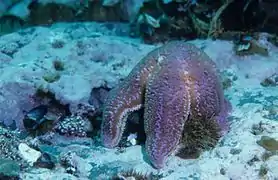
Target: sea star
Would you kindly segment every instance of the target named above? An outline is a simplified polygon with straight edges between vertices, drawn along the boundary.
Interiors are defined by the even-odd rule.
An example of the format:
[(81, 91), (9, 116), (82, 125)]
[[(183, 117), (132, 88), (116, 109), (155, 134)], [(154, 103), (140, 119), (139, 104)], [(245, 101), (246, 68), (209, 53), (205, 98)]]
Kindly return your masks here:
[(101, 138), (104, 146), (110, 148), (117, 146), (123, 133), (126, 123), (127, 116), (132, 112), (139, 109), (144, 106), (144, 127), (147, 139), (145, 145), (147, 155), (155, 168), (162, 168), (168, 156), (177, 149), (179, 143), (182, 137), (185, 122), (190, 118), (204, 118), (209, 120), (213, 117), (217, 122), (221, 128), (223, 135), (228, 129), (228, 124), (226, 120), (229, 107), (227, 102), (224, 98), (224, 95), (215, 64), (203, 51), (192, 44), (179, 41), (175, 41), (162, 46), (152, 51), (138, 63), (125, 80), (117, 87), (111, 90), (107, 99), (105, 102), (101, 132)]

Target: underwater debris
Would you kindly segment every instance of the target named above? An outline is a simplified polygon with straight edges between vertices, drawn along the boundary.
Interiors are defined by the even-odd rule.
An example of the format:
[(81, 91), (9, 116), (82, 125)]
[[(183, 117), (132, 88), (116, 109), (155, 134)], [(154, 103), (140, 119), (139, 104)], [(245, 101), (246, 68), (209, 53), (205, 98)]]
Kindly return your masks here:
[(160, 23), (158, 19), (156, 19), (150, 15), (149, 15), (145, 13), (141, 14), (138, 18), (137, 23), (140, 24), (146, 23), (148, 25), (153, 28), (158, 28), (160, 27)]
[(247, 164), (250, 166), (253, 166), (255, 162), (259, 162), (260, 160), (257, 155), (254, 155), (248, 162), (247, 160)]
[(258, 175), (260, 176), (258, 177), (263, 177), (267, 174), (269, 170), (266, 165), (261, 165), (259, 171)]
[(117, 154), (122, 153), (124, 153), (125, 152), (127, 147), (134, 146), (140, 143), (139, 139), (138, 138), (137, 132), (133, 133), (130, 133), (126, 135), (125, 134), (119, 143), (119, 146), (117, 148)]
[[(189, 16), (182, 12), (178, 12), (178, 8), (180, 3), (173, 2), (166, 4), (162, 3), (159, 1), (149, 1), (144, 3), (137, 16), (136, 15), (135, 21), (131, 23), (131, 35), (137, 34), (143, 38), (145, 42), (150, 44), (158, 42), (164, 42), (172, 39), (187, 38), (192, 36), (193, 32)], [(179, 16), (180, 13), (183, 16)], [(174, 15), (177, 14), (177, 16)]]
[(223, 5), (218, 9), (212, 17), (212, 20), (211, 18), (209, 29), (207, 35), (208, 33), (208, 37), (211, 37), (216, 38), (222, 34), (224, 30), (224, 29), (221, 23), (221, 18), (220, 18), (225, 9), (235, 0), (228, 0), (226, 1), (225, 1)]
[(202, 37), (206, 37), (209, 31), (210, 25), (209, 26), (209, 21), (208, 19), (204, 19), (204, 20), (198, 17), (195, 13), (195, 11), (190, 11), (189, 9), (188, 13), (189, 11), (189, 17), (191, 18), (192, 22), (192, 23), (197, 34), (198, 35)]
[(274, 87), (278, 85), (278, 74), (276, 73), (273, 74), (269, 77), (265, 78), (260, 84), (264, 87)]
[(262, 126), (266, 125), (261, 121), (257, 124), (253, 124), (251, 129), (251, 133), (254, 135), (258, 135), (262, 134), (265, 130), (266, 129)]
[(137, 144), (137, 133), (132, 134), (134, 133), (130, 134), (127, 138), (127, 140), (131, 145), (132, 146), (133, 146)]
[(268, 49), (260, 45), (252, 36), (246, 35), (241, 34), (237, 40), (235, 41), (234, 42), (234, 50), (236, 53), (236, 55), (242, 56), (247, 55), (258, 54), (264, 56), (268, 56)]

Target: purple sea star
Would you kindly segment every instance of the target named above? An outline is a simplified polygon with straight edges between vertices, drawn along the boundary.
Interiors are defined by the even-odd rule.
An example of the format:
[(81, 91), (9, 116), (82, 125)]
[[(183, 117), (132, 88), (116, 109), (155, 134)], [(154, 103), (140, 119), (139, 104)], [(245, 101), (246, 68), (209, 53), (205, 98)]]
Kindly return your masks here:
[(147, 155), (155, 168), (162, 168), (168, 156), (177, 148), (182, 136), (185, 122), (189, 118), (200, 118), (211, 119), (213, 116), (221, 128), (223, 135), (228, 129), (228, 124), (226, 120), (230, 107), (228, 102), (224, 99), (224, 95), (221, 83), (219, 79), (215, 63), (201, 50), (189, 43), (175, 41), (167, 44), (150, 52), (141, 62), (139, 62), (126, 79), (116, 88), (112, 89), (105, 103), (101, 133), (102, 142), (105, 147), (112, 148), (118, 145), (125, 127), (127, 116), (132, 112), (144, 106), (144, 127), (147, 139), (145, 146)]

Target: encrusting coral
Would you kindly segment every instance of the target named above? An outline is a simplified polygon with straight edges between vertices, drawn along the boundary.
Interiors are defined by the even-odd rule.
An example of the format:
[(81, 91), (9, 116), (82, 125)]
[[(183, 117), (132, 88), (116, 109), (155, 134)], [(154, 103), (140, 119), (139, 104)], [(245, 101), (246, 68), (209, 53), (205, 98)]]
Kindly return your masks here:
[(121, 172), (111, 178), (111, 180), (131, 180), (129, 179), (136, 180), (151, 180), (149, 179), (155, 180), (159, 178), (155, 178), (155, 175), (153, 174), (144, 174), (133, 169), (130, 170)]
[(20, 161), (22, 160), (22, 158), (19, 154), (18, 150), (18, 146), (20, 143), (21, 142), (16, 133), (8, 130), (0, 126), (0, 159), (7, 159), (11, 160)]
[(166, 158), (177, 149), (182, 137), (185, 123), (189, 119), (200, 119), (209, 120), (214, 119), (221, 129), (218, 135), (223, 135), (229, 128), (227, 118), (230, 107), (229, 102), (225, 100), (221, 84), (215, 64), (204, 52), (192, 44), (179, 41), (174, 41), (154, 50), (139, 62), (126, 79), (117, 87), (111, 90), (104, 106), (103, 119), (101, 133), (101, 138), (104, 146), (110, 148), (117, 146), (122, 136), (125, 127), (127, 116), (132, 112), (139, 109), (144, 106), (144, 127), (146, 135), (146, 141), (145, 146), (147, 155), (152, 164), (155, 168), (162, 168), (165, 164)]
[(80, 116), (73, 116), (72, 114), (72, 116), (64, 118), (62, 121), (58, 122), (56, 126), (54, 128), (57, 132), (63, 135), (72, 136), (82, 137), (86, 137), (87, 136), (87, 132), (90, 130), (90, 126), (88, 120), (85, 119)]

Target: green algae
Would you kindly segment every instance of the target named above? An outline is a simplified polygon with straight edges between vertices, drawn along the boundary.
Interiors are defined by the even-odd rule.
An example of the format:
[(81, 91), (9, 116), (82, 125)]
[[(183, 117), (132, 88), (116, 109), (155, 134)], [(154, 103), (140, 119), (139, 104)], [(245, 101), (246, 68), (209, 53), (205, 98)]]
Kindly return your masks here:
[(268, 136), (262, 136), (260, 140), (257, 141), (257, 144), (261, 146), (265, 149), (269, 151), (277, 151), (278, 149), (278, 141), (275, 139)]

